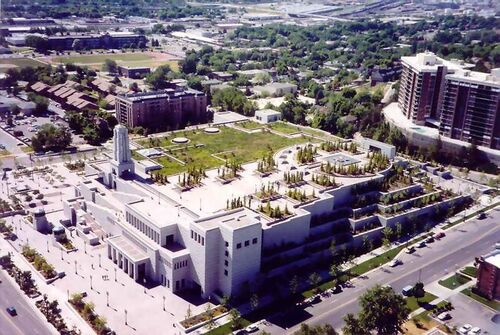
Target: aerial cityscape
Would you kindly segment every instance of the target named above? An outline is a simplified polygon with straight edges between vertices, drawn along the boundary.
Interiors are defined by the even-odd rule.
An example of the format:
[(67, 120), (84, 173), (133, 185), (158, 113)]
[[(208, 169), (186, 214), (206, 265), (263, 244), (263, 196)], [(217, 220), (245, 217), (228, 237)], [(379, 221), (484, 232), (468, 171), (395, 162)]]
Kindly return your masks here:
[(221, 1), (149, 0), (5, 0), (0, 3), (0, 301), (0, 335), (246, 335), (393, 335), (500, 334), (500, 2), (491, 0), (225, 0)]

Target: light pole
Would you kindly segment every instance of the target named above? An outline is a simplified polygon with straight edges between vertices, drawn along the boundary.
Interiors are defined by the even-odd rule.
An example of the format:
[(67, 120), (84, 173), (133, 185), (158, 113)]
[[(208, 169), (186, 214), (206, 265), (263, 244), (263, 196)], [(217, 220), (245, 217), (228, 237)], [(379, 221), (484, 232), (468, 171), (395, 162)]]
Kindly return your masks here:
[(69, 288), (67, 291), (67, 300), (69, 301), (70, 300), (69, 295)]
[(63, 255), (63, 248), (62, 247), (60, 248), (61, 254), (61, 260), (64, 260)]
[(101, 268), (101, 254), (98, 254), (99, 267)]
[(107, 305), (108, 308), (109, 306), (109, 293), (110, 292), (106, 291)]
[(74, 261), (75, 267), (75, 274), (77, 274), (77, 261), (76, 260)]
[(114, 275), (115, 282), (117, 282), (117, 271), (115, 267), (114, 269), (114, 273), (115, 277)]
[(125, 316), (125, 325), (128, 325), (127, 320), (127, 310), (126, 309), (124, 310)]
[(163, 297), (163, 311), (167, 310), (165, 308), (165, 301), (166, 297), (164, 295)]
[(48, 239), (46, 242), (47, 252), (51, 252), (49, 250), (49, 244)]
[(90, 275), (90, 289), (92, 290), (93, 289), (92, 282), (92, 275)]
[(87, 254), (86, 247), (86, 241), (84, 241), (84, 253)]

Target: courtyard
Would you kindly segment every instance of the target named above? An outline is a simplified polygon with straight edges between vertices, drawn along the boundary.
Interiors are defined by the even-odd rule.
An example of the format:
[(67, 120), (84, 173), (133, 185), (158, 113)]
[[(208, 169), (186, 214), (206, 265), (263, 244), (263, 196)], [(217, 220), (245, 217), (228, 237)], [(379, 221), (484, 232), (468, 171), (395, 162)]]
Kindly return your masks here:
[[(160, 148), (167, 153), (163, 156), (154, 159), (164, 167), (159, 172), (165, 175), (177, 174), (192, 168), (200, 168), (208, 169), (215, 168), (224, 164), (226, 160), (232, 160), (241, 163), (245, 163), (258, 160), (271, 151), (273, 153), (282, 148), (311, 141), (311, 139), (303, 136), (289, 138), (265, 131), (248, 133), (229, 127), (219, 127), (221, 132), (210, 134), (202, 130), (188, 130), (177, 132), (161, 138), (152, 138), (140, 140), (137, 143), (146, 148)], [(172, 140), (180, 136), (190, 139), (187, 144), (174, 144)], [(140, 154), (136, 150), (135, 157)]]

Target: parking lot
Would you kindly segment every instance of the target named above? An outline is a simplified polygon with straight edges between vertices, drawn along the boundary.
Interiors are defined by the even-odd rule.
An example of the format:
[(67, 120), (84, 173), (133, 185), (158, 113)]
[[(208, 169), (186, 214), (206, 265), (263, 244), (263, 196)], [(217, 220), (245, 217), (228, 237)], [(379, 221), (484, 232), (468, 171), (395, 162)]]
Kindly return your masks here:
[(447, 298), (453, 304), (454, 308), (450, 313), (452, 317), (447, 323), (452, 329), (455, 325), (458, 329), (465, 324), (469, 324), (473, 327), (479, 327), (481, 330), (481, 334), (500, 334), (500, 324), (493, 323), (492, 318), (497, 314), (493, 310), (468, 297), (460, 293)]
[[(57, 126), (63, 126), (69, 128), (68, 123), (62, 119), (59, 115), (49, 112), (45, 114), (37, 117), (33, 116), (20, 117), (13, 120), (13, 126), (10, 127), (6, 125), (5, 121), (0, 121), (0, 126), (23, 142), (29, 145), (31, 141), (31, 138), (43, 124), (51, 123)], [(78, 145), (86, 143), (81, 135), (72, 134), (72, 141), (73, 145)], [(8, 150), (12, 152), (9, 148), (5, 148)]]

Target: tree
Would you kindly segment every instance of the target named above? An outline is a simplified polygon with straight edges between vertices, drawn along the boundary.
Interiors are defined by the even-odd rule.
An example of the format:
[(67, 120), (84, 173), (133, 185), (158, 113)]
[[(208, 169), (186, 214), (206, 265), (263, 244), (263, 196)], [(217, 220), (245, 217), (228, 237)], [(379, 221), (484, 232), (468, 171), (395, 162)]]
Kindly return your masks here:
[(236, 309), (234, 308), (229, 311), (229, 313), (230, 319), (232, 323), (232, 328), (235, 329), (240, 329), (242, 325), (241, 324), (241, 315), (239, 311)]
[(169, 79), (174, 79), (175, 75), (172, 71), (169, 65), (160, 65), (157, 69), (146, 76), (145, 80), (146, 84), (150, 86), (153, 90), (158, 90), (167, 88), (167, 86)]
[(297, 294), (299, 285), (299, 280), (297, 275), (294, 275), (290, 281), (289, 284), (290, 294), (293, 296)]
[(424, 285), (422, 282), (417, 282), (414, 286), (412, 292), (413, 294), (417, 299), (418, 302), (418, 299), (423, 297), (425, 296), (425, 292)]
[(28, 96), (29, 100), (30, 100), (35, 103), (35, 108), (34, 113), (37, 115), (44, 114), (42, 113), (46, 112), (49, 104), (49, 100), (46, 98), (42, 96), (33, 93), (29, 93)]
[(81, 40), (79, 39), (75, 39), (72, 44), (72, 48), (73, 50), (78, 51), (82, 49), (83, 48), (83, 44)]
[(314, 288), (317, 288), (322, 279), (322, 278), (318, 273), (314, 272), (309, 277), (309, 281), (310, 285)]
[(250, 298), (250, 304), (251, 308), (253, 311), (257, 309), (259, 305), (259, 299), (258, 295), (254, 293)]
[(390, 244), (391, 239), (393, 235), (393, 230), (388, 226), (386, 226), (382, 231), (383, 237), (383, 245), (386, 247), (388, 247)]
[(328, 324), (322, 325), (310, 326), (304, 323), (302, 323), (298, 331), (294, 332), (294, 335), (337, 335), (337, 333), (332, 326)]
[(42, 151), (58, 151), (66, 149), (71, 143), (71, 134), (68, 128), (64, 127), (56, 127), (54, 124), (46, 123), (40, 127), (39, 131), (32, 137), (32, 146), (35, 152)]
[(115, 61), (111, 59), (105, 59), (103, 66), (103, 71), (106, 71), (110, 73), (117, 73), (118, 69), (118, 65), (117, 65), (116, 61)]
[(370, 335), (369, 331), (365, 330), (364, 326), (362, 325), (360, 321), (356, 316), (351, 313), (348, 313), (343, 319), (345, 324), (342, 329), (342, 333), (345, 335)]
[(358, 315), (359, 324), (368, 332), (374, 332), (381, 335), (391, 335), (401, 331), (401, 326), (408, 318), (410, 311), (407, 306), (405, 298), (400, 295), (395, 293), (391, 288), (377, 285), (364, 293), (359, 299), (361, 310)]
[(33, 48), (38, 52), (44, 53), (47, 51), (48, 47), (48, 43), (47, 39), (36, 35), (28, 35), (25, 40), (26, 45)]

